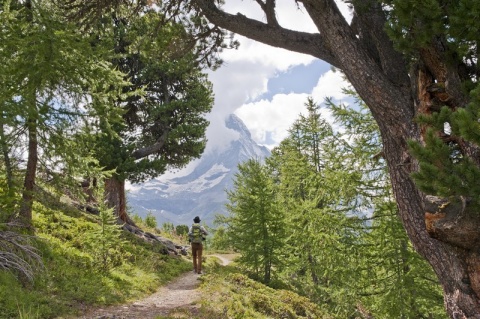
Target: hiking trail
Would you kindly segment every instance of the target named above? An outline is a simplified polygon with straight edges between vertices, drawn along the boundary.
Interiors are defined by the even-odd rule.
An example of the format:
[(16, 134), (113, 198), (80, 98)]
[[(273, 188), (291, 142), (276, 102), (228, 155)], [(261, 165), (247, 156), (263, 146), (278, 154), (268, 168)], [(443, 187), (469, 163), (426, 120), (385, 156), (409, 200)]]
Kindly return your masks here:
[[(165, 286), (160, 287), (158, 291), (140, 300), (130, 303), (88, 310), (82, 315), (75, 318), (80, 319), (154, 319), (159, 316), (168, 314), (173, 310), (177, 308), (187, 309), (193, 314), (198, 313), (199, 302), (201, 296), (198, 287), (201, 282), (197, 279), (202, 275), (195, 274), (194, 271), (185, 273), (172, 281)], [(220, 259), (222, 265), (228, 265), (231, 261), (233, 255), (226, 255), (214, 254), (206, 257), (215, 257)]]

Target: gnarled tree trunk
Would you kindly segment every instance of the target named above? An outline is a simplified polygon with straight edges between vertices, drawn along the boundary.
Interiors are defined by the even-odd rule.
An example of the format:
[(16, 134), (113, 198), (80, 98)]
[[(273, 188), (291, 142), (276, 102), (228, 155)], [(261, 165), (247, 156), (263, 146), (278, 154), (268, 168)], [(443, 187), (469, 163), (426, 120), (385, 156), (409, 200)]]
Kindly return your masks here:
[[(358, 1), (363, 10), (357, 11), (351, 24), (347, 23), (333, 0), (306, 0), (300, 1), (318, 29), (319, 33), (305, 33), (282, 28), (275, 18), (275, 0), (258, 1), (267, 19), (266, 23), (250, 19), (241, 14), (233, 15), (220, 10), (213, 0), (196, 0), (192, 1), (213, 24), (244, 36), (273, 46), (311, 55), (327, 62), (343, 71), (358, 93), (368, 106), (380, 128), (384, 150), (394, 192), (403, 224), (416, 250), (429, 261), (437, 275), (444, 291), (445, 306), (451, 318), (480, 318), (480, 258), (479, 254), (480, 222), (469, 211), (468, 202), (464, 205), (450, 206), (448, 212), (444, 212), (448, 204), (428, 197), (418, 190), (411, 177), (411, 173), (418, 170), (418, 162), (409, 154), (407, 140), (422, 141), (423, 128), (413, 120), (418, 114), (431, 112), (438, 99), (429, 88), (432, 83), (441, 83), (445, 89), (442, 103), (454, 108), (463, 107), (469, 98), (462, 93), (461, 83), (457, 70), (446, 63), (448, 58), (443, 56), (441, 39), (433, 39), (430, 45), (418, 53), (420, 62), (412, 68), (401, 54), (395, 51), (393, 44), (385, 32), (386, 17), (379, 3), (373, 0)], [(478, 148), (459, 140), (463, 153), (479, 164)]]
[(119, 218), (119, 222), (128, 224), (134, 226), (136, 226), (132, 219), (128, 215), (126, 209), (125, 181), (119, 179), (115, 175), (105, 180), (105, 198), (108, 207), (114, 209), (114, 214)]

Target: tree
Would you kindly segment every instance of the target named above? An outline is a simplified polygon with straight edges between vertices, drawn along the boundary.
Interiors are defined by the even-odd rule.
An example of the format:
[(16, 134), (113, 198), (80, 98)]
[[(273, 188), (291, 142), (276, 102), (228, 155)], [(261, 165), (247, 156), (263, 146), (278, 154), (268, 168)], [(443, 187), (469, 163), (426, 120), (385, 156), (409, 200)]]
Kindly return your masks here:
[(282, 273), (283, 277), (294, 285), (300, 292), (325, 305), (339, 317), (352, 317), (355, 313), (355, 304), (358, 300), (357, 290), (352, 289), (353, 283), (359, 280), (359, 274), (354, 270), (358, 265), (359, 247), (358, 243), (365, 230), (362, 219), (354, 214), (357, 210), (355, 204), (359, 197), (357, 190), (361, 174), (354, 168), (354, 164), (358, 159), (352, 156), (347, 144), (334, 132), (332, 128), (320, 115), (319, 108), (311, 98), (306, 103), (308, 114), (300, 115), (289, 130), (289, 136), (272, 152), (273, 156), (267, 160), (272, 170), (278, 191), (277, 199), (286, 219), (286, 239), (285, 251), (287, 265)]
[(186, 225), (177, 225), (175, 228), (176, 235), (178, 236), (182, 236), (186, 237), (188, 233), (189, 229), (190, 228)]
[[(364, 104), (352, 90), (345, 90), (347, 94), (355, 98), (357, 104), (354, 108), (343, 105), (335, 105), (331, 100), (327, 100), (327, 105), (342, 130), (341, 135), (343, 140), (348, 141), (350, 157), (355, 161), (348, 164), (361, 173), (361, 178), (351, 181), (352, 185), (357, 191), (357, 201), (354, 212), (368, 212), (365, 216), (364, 232), (357, 231), (358, 236), (354, 244), (356, 253), (352, 276), (347, 288), (355, 298), (356, 311), (364, 317), (369, 315), (381, 318), (444, 318), (446, 314), (442, 306), (442, 293), (434, 273), (425, 260), (414, 251), (401, 224), (384, 161), (380, 156), (381, 144), (378, 127)], [(348, 170), (353, 169), (343, 166)]]
[[(472, 193), (460, 193), (452, 188), (447, 192), (438, 192), (431, 188), (419, 188), (412, 177), (412, 173), (419, 172), (419, 161), (410, 153), (409, 142), (415, 141), (423, 145), (428, 124), (416, 122), (417, 115), (434, 113), (444, 106), (463, 115), (468, 104), (478, 105), (477, 63), (480, 22), (478, 18), (480, 5), (477, 1), (465, 0), (454, 2), (435, 0), (422, 2), (403, 0), (380, 1), (370, 0), (350, 2), (354, 19), (349, 24), (343, 16), (334, 0), (310, 0), (296, 1), (319, 29), (317, 33), (307, 33), (283, 28), (276, 19), (275, 0), (257, 1), (266, 18), (266, 22), (257, 21), (240, 14), (230, 14), (221, 10), (213, 0), (196, 0), (195, 3), (212, 24), (266, 44), (314, 56), (342, 70), (371, 112), (379, 127), (383, 144), (382, 155), (386, 160), (394, 194), (402, 222), (414, 247), (432, 266), (443, 287), (445, 308), (452, 318), (478, 318), (480, 314), (480, 256), (477, 239), (480, 233), (478, 210), (471, 200)], [(437, 126), (437, 132), (443, 142), (454, 143), (451, 151), (470, 163), (468, 168), (477, 170), (480, 165), (479, 147), (465, 132), (441, 128), (439, 132)], [(456, 171), (446, 171), (440, 160), (434, 165), (448, 175), (454, 176)], [(465, 117), (473, 117), (477, 126), (478, 113), (470, 113)], [(450, 123), (452, 127), (466, 128), (460, 121), (459, 125)], [(435, 177), (429, 177), (430, 184), (436, 182)], [(448, 212), (441, 212), (448, 206)]]
[[(83, 36), (73, 24), (65, 23), (53, 7), (30, 1), (3, 1), (1, 5), (0, 44), (1, 73), (0, 100), (2, 123), (1, 143), (7, 174), (7, 179), (10, 191), (13, 186), (13, 150), (18, 149), (25, 153), (26, 164), (21, 166), (22, 156), (18, 156), (17, 162), (24, 171), (22, 198), (19, 202), (19, 213), (13, 218), (30, 228), (37, 175), (40, 165), (45, 174), (67, 172), (76, 166), (84, 168), (89, 167), (85, 159), (72, 153), (70, 149), (85, 150), (78, 138), (79, 127), (101, 116), (104, 122), (112, 122), (120, 119), (119, 113), (111, 109), (113, 99), (118, 97), (121, 89), (125, 83), (120, 72), (113, 69), (109, 63), (105, 61), (105, 53), (100, 46), (92, 47), (89, 35)], [(79, 174), (65, 174), (64, 178), (70, 180), (77, 178)]]
[(213, 229), (213, 235), (211, 241), (211, 246), (213, 249), (220, 250), (231, 250), (231, 245), (229, 241), (227, 231), (224, 225), (220, 225), (215, 229)]
[(115, 106), (123, 112), (123, 123), (113, 126), (112, 134), (105, 134), (103, 129), (98, 136), (95, 149), (101, 165), (115, 172), (106, 183), (105, 195), (110, 207), (114, 207), (116, 215), (124, 222), (134, 224), (126, 213), (125, 180), (129, 180), (134, 183), (157, 177), (170, 168), (180, 168), (201, 155), (206, 145), (205, 131), (209, 123), (204, 117), (211, 109), (213, 102), (211, 85), (202, 69), (209, 66), (215, 67), (219, 62), (210, 46), (219, 50), (224, 44), (211, 40), (224, 35), (203, 30), (205, 23), (193, 16), (184, 18), (189, 13), (180, 8), (173, 15), (169, 11), (174, 9), (156, 10), (146, 7), (139, 16), (125, 17), (118, 13), (113, 16), (112, 21), (114, 28), (114, 49), (118, 56), (113, 62), (132, 84), (124, 90), (130, 92), (142, 91), (141, 95), (133, 94), (126, 100), (119, 100)]
[[(377, 126), (361, 101), (354, 108), (336, 105), (327, 100), (329, 108), (341, 128), (337, 133), (321, 118), (316, 106), (310, 98), (307, 102), (308, 115), (299, 117), (293, 124), (288, 137), (276, 148), (267, 162), (271, 167), (276, 187), (277, 197), (286, 219), (285, 265), (281, 273), (281, 278), (301, 293), (329, 308), (338, 317), (421, 318), (431, 316), (439, 318), (446, 314), (441, 306), (441, 293), (433, 272), (419, 255), (413, 251), (399, 220), (385, 169), (385, 163), (378, 155), (381, 145)], [(355, 96), (353, 91), (347, 91), (351, 95)]]
[(231, 215), (224, 220), (228, 226), (228, 236), (233, 247), (241, 252), (240, 263), (244, 265), (265, 283), (269, 283), (272, 277), (272, 272), (281, 266), (281, 249), (283, 245), (284, 229), (284, 220), (282, 214), (275, 204), (275, 195), (272, 183), (263, 165), (257, 160), (253, 159), (239, 165), (239, 171), (235, 176), (233, 190), (227, 191), (227, 195), (229, 202), (226, 206)]

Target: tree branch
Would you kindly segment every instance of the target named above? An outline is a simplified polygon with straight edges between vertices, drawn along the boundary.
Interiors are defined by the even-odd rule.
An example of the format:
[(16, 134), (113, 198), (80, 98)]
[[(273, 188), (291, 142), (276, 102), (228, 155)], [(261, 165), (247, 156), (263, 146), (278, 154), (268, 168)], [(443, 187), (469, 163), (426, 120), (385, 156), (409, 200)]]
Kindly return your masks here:
[(379, 2), (375, 0), (364, 0), (355, 11), (354, 19), (352, 21), (352, 29), (355, 23), (354, 31), (362, 44), (376, 61), (377, 60), (380, 67), (391, 82), (403, 87), (408, 90), (410, 84), (408, 75), (405, 68), (405, 61), (401, 53), (395, 50), (392, 41), (384, 30), (387, 23), (386, 17)]
[[(290, 30), (276, 26), (269, 25), (246, 17), (242, 14), (232, 15), (221, 10), (215, 5), (214, 0), (196, 0), (195, 3), (211, 23), (219, 26), (230, 31), (260, 42), (273, 46), (296, 52), (310, 55), (320, 59), (336, 67), (340, 68), (339, 61), (325, 44), (324, 35)], [(265, 7), (268, 11), (274, 10), (271, 1), (268, 1)]]
[(131, 155), (131, 156), (137, 160), (146, 157), (159, 151), (160, 151), (165, 144), (167, 140), (168, 134), (170, 130), (166, 129), (163, 133), (157, 140), (155, 143), (146, 147), (135, 150)]
[(264, 2), (261, 0), (256, 0), (256, 1), (260, 6), (265, 13), (266, 15), (268, 25), (275, 27), (279, 27), (278, 20), (277, 22), (275, 11), (275, 0), (267, 0)]

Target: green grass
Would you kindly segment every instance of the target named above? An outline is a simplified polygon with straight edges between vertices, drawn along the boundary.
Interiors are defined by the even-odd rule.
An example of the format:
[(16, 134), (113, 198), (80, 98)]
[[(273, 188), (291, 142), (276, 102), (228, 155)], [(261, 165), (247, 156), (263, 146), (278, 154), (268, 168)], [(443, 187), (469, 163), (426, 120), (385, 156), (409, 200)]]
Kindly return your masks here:
[[(146, 296), (156, 291), (158, 287), (192, 268), (191, 261), (181, 257), (173, 257), (163, 254), (164, 248), (161, 244), (148, 243), (128, 233), (122, 233), (116, 245), (107, 252), (110, 256), (107, 270), (99, 266), (98, 258), (93, 253), (90, 233), (98, 234), (100, 225), (97, 217), (79, 212), (54, 210), (35, 204), (34, 221), (37, 240), (35, 244), (44, 262), (44, 269), (39, 269), (33, 282), (18, 279), (13, 272), (0, 271), (0, 319), (45, 319), (78, 315), (87, 308), (126, 303)], [(246, 318), (250, 319), (271, 318), (330, 318), (325, 312), (307, 299), (289, 291), (271, 288), (254, 281), (241, 273), (234, 263), (227, 267), (221, 266), (218, 258), (209, 255), (217, 252), (206, 250), (205, 274), (201, 278), (202, 300), (194, 307), (181, 308), (172, 310), (169, 315), (157, 319), (175, 319), (182, 318), (199, 319), (222, 318)]]
[(44, 269), (39, 269), (33, 282), (24, 282), (8, 271), (0, 271), (0, 319), (23, 318), (38, 318), (47, 319), (79, 313), (82, 308), (121, 303), (140, 298), (152, 293), (161, 285), (191, 268), (191, 262), (179, 257), (172, 257), (162, 254), (163, 246), (159, 244), (150, 244), (137, 239), (134, 235), (123, 233), (119, 239), (119, 245), (111, 251), (112, 261), (107, 271), (100, 271), (96, 260), (89, 248), (87, 235), (100, 227), (98, 221), (94, 216), (77, 212), (52, 210), (36, 203), (34, 215), (34, 225), (38, 239), (35, 245), (38, 249), (44, 263)]
[(218, 258), (208, 256), (205, 267), (206, 273), (201, 278), (202, 298), (199, 309), (174, 309), (169, 315), (157, 317), (156, 319), (178, 319), (182, 318), (197, 319), (225, 318), (240, 319), (272, 319), (276, 318), (295, 319), (331, 319), (327, 312), (311, 302), (306, 298), (287, 290), (270, 288), (243, 275), (234, 263), (228, 266), (220, 266)]

